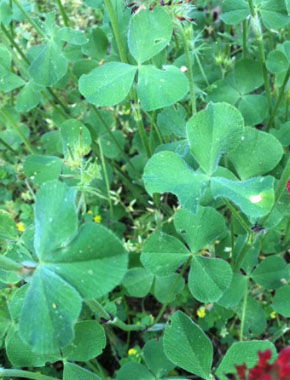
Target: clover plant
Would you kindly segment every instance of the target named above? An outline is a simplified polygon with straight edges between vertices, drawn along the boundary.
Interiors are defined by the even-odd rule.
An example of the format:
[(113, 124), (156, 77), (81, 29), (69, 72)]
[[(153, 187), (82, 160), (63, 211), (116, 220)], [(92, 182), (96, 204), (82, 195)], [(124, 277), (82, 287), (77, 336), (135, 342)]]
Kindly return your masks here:
[(290, 2), (286, 0), (96, 0), (68, 1), (0, 0), (0, 353), (0, 378), (48, 380), (134, 380), (245, 379), (289, 379), (290, 261), (290, 114)]

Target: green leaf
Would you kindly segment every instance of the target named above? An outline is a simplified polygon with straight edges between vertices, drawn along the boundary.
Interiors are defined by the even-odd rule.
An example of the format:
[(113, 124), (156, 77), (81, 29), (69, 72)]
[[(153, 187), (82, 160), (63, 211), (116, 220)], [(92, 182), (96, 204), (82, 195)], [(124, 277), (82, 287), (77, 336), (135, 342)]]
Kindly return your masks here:
[(18, 235), (15, 223), (9, 213), (3, 210), (0, 210), (0, 238), (3, 239), (13, 240), (17, 240), (18, 236)]
[(134, 58), (135, 58), (139, 65), (148, 60), (163, 50), (170, 41), (172, 34), (172, 23), (169, 15), (162, 7), (157, 7), (152, 10), (146, 9), (141, 9), (137, 14), (132, 16), (129, 27), (128, 38), (128, 43), (130, 52)]
[(177, 137), (186, 138), (186, 124), (185, 120), (186, 116), (186, 112), (184, 108), (179, 104), (176, 105), (164, 108), (157, 116), (157, 122), (159, 130), (162, 134), (167, 136), (173, 134)]
[(62, 27), (57, 31), (56, 35), (56, 39), (62, 41), (64, 41), (73, 45), (82, 45), (87, 44), (88, 40), (83, 32), (79, 30), (75, 30), (67, 27)]
[(258, 360), (258, 351), (264, 352), (265, 350), (270, 349), (274, 358), (276, 357), (276, 350), (274, 345), (269, 341), (263, 340), (265, 341), (257, 341), (239, 342), (233, 343), (231, 347), (227, 351), (215, 373), (220, 380), (227, 380), (226, 374), (236, 374), (236, 370), (235, 366), (244, 364), (249, 368), (254, 367)]
[(261, 6), (259, 8), (262, 20), (265, 27), (269, 29), (279, 30), (283, 28), (289, 24), (289, 18), (285, 4), (285, 0), (266, 0), (261, 2)]
[(242, 114), (245, 120), (245, 124), (249, 126), (253, 126), (263, 122), (267, 118), (268, 114), (268, 105), (266, 97), (262, 95), (244, 95), (238, 104), (238, 109)]
[(264, 175), (274, 169), (281, 159), (283, 154), (283, 148), (279, 141), (273, 136), (271, 134), (260, 131), (254, 128), (246, 127), (241, 143), (237, 148), (228, 155), (236, 170), (241, 179), (244, 180), (254, 176)]
[[(267, 326), (267, 321), (265, 312), (263, 308), (260, 303), (259, 303), (254, 299), (252, 297), (248, 296), (246, 305), (244, 322), (244, 326), (243, 335), (249, 339), (254, 337), (259, 336), (264, 332)], [(243, 312), (241, 304), (239, 311), (239, 318), (242, 319)]]
[(30, 346), (23, 342), (19, 335), (19, 332), (17, 331), (15, 326), (12, 326), (5, 340), (5, 346), (7, 355), (12, 365), (16, 367), (31, 367), (29, 366), (40, 367), (45, 366), (46, 363), (49, 362), (53, 363), (61, 359), (61, 354), (50, 355), (52, 354), (41, 354), (38, 352), (33, 352)]
[(190, 119), (187, 124), (187, 134), (193, 156), (197, 161), (201, 167), (208, 175), (212, 175), (216, 170), (220, 159), (223, 154), (231, 151), (237, 147), (240, 143), (244, 128), (244, 122), (242, 116), (239, 111), (232, 106), (225, 103), (218, 103), (214, 104), (210, 103), (206, 109), (199, 112)]
[(39, 266), (35, 271), (33, 275), (28, 289), (26, 293), (21, 311), (19, 323), (19, 331), (21, 339), (31, 347), (33, 351), (42, 354), (49, 354), (57, 352), (73, 340), (73, 326), (81, 311), (82, 302), (79, 293), (60, 277), (43, 266)]
[(121, 147), (123, 150), (126, 142), (124, 135), (121, 131), (117, 130), (114, 131), (112, 131), (112, 133), (119, 144), (118, 148), (116, 144), (109, 133), (105, 133), (100, 136), (99, 140), (102, 145), (104, 156), (110, 158), (110, 159), (114, 159), (120, 156), (120, 151), (119, 147)]
[[(1, 59), (0, 66), (2, 66), (5, 70), (9, 71), (11, 68), (11, 54), (5, 45), (1, 44), (0, 45), (0, 53)], [(1, 7), (0, 9), (0, 16), (1, 14)], [(1, 15), (0, 18), (1, 20)]]
[(121, 368), (117, 373), (117, 375), (116, 380), (155, 380), (155, 378), (152, 373), (149, 372), (147, 368), (143, 365), (135, 362), (129, 362), (124, 365)]
[(83, 368), (78, 366), (75, 364), (67, 362), (64, 363), (63, 380), (102, 380), (100, 377), (93, 373)]
[(152, 340), (147, 341), (143, 349), (143, 354), (145, 362), (147, 366), (153, 373), (157, 378), (161, 378), (174, 368), (176, 366), (168, 360), (164, 353), (163, 346), (163, 340), (156, 341), (155, 339), (150, 339)]
[(118, 62), (111, 62), (104, 65), (97, 67), (88, 74), (83, 74), (79, 80), (79, 92), (86, 98), (88, 102), (98, 106), (112, 106), (117, 104), (124, 100), (128, 94), (132, 85), (136, 73), (137, 67)]
[(2, 91), (5, 93), (9, 92), (24, 85), (25, 83), (22, 78), (9, 71), (8, 71), (1, 66), (0, 67), (0, 91)]
[(247, 278), (244, 276), (238, 273), (233, 273), (233, 275), (232, 280), (230, 285), (223, 294), (221, 298), (217, 301), (218, 304), (226, 308), (233, 308), (237, 306), (240, 302), (243, 296), (247, 286)]
[(103, 226), (95, 223), (88, 223), (83, 224), (78, 234), (72, 242), (64, 248), (58, 250), (53, 252), (46, 252), (44, 259), (46, 267), (54, 272), (77, 289), (83, 298), (88, 299), (98, 298), (105, 295), (120, 283), (127, 269), (127, 265), (128, 257), (119, 239), (109, 230)]
[(263, 85), (263, 74), (262, 67), (259, 61), (255, 61), (250, 59), (243, 59), (236, 62), (234, 69), (232, 81), (233, 86), (238, 90), (240, 94), (247, 94), (255, 90)]
[(192, 260), (188, 281), (188, 285), (191, 293), (198, 301), (206, 303), (214, 302), (218, 301), (229, 287), (232, 280), (232, 271), (230, 265), (224, 260), (216, 258), (208, 258), (200, 256), (194, 256)]
[(272, 73), (277, 74), (281, 73), (286, 72), (289, 66), (289, 61), (287, 57), (282, 51), (278, 50), (273, 50), (268, 54), (266, 62), (267, 69)]
[(77, 232), (77, 216), (75, 202), (76, 191), (72, 188), (68, 188), (65, 184), (57, 181), (49, 181), (42, 185), (36, 196), (35, 209), (35, 230), (34, 247), (39, 258), (43, 257), (50, 251), (56, 249), (69, 243), (69, 242)]
[(178, 210), (174, 218), (174, 223), (176, 230), (183, 238), (186, 242), (190, 248), (191, 252), (196, 252), (215, 241), (226, 231), (226, 227), (224, 219), (221, 214), (214, 209), (210, 207), (205, 208), (200, 206), (196, 214), (192, 214), (192, 213), (186, 210), (182, 209)]
[(140, 267), (136, 268), (132, 268), (128, 270), (122, 282), (122, 284), (125, 288), (129, 295), (132, 297), (142, 298), (146, 296), (149, 292), (151, 288), (153, 280), (153, 275), (145, 269)]
[(209, 379), (213, 356), (213, 348), (209, 339), (198, 325), (193, 322), (187, 315), (180, 311), (177, 311), (170, 319), (170, 323), (166, 326), (163, 340), (164, 346), (164, 351), (169, 360), (183, 369), (195, 375), (204, 379)]
[(249, 15), (250, 11), (248, 3), (244, 0), (225, 0), (222, 5), (222, 10), (221, 19), (227, 24), (232, 25), (236, 25), (242, 22)]
[[(155, 277), (155, 278), (152, 292), (155, 298), (161, 303), (174, 301), (177, 295), (183, 291), (185, 285), (185, 281), (181, 276), (180, 278), (178, 273), (173, 273), (167, 276), (157, 277)], [(172, 287), (174, 283), (174, 290), (172, 290)], [(170, 297), (168, 298), (169, 294), (170, 292)]]
[(100, 355), (102, 352), (106, 344), (106, 338), (105, 334), (104, 329), (96, 320), (90, 320), (86, 321), (81, 321), (75, 324), (75, 333), (73, 341), (71, 342), (69, 346), (64, 347), (63, 352), (62, 350), (63, 357), (69, 360), (74, 361), (86, 362)]
[(16, 103), (16, 110), (19, 112), (28, 112), (34, 108), (38, 105), (41, 99), (41, 96), (39, 90), (39, 86), (36, 85), (33, 81), (29, 81), (20, 91), (17, 96)]
[(277, 256), (272, 256), (266, 258), (259, 264), (255, 270), (252, 275), (252, 279), (261, 286), (267, 289), (276, 289), (282, 286), (283, 284), (282, 280), (287, 278), (288, 276), (287, 264), (281, 257)]
[(273, 299), (273, 309), (278, 313), (282, 315), (283, 317), (288, 318), (290, 317), (290, 287), (289, 285), (285, 285), (277, 290)]
[(64, 155), (68, 155), (68, 144), (71, 150), (77, 157), (85, 155), (89, 153), (91, 148), (90, 148), (92, 140), (90, 133), (87, 127), (77, 119), (68, 119), (62, 123), (60, 128)]
[(258, 218), (267, 215), (270, 211), (274, 203), (274, 192), (273, 185), (274, 181), (273, 177), (268, 176), (266, 177), (255, 177), (242, 182), (228, 180), (228, 179), (220, 177), (212, 177), (211, 182), (211, 188), (214, 199), (222, 197), (227, 198), (235, 204), (247, 215), (254, 218)]
[(189, 211), (196, 212), (200, 198), (203, 193), (208, 182), (208, 177), (203, 174), (194, 172), (175, 152), (160, 152), (152, 156), (145, 166), (143, 177), (146, 189), (149, 194), (169, 192), (175, 194), (178, 198), (180, 205)]
[(186, 261), (187, 258), (190, 254), (183, 243), (179, 240), (172, 236), (166, 234), (162, 232), (155, 232), (147, 239), (143, 247), (141, 257), (141, 261), (145, 268), (155, 275), (161, 276), (165, 276), (170, 274), (173, 272)]
[(100, 28), (96, 27), (98, 28), (93, 28), (90, 32), (88, 36), (89, 40), (88, 43), (82, 46), (82, 52), (86, 55), (87, 55), (92, 59), (99, 61), (104, 58), (105, 55), (108, 47), (108, 41), (106, 33)]
[(38, 55), (34, 59), (31, 64), (29, 68), (29, 73), (36, 83), (45, 86), (52, 86), (62, 78), (63, 78), (67, 71), (68, 64), (66, 59), (63, 54), (54, 41), (50, 40), (46, 45), (42, 45)]
[(150, 65), (148, 65), (139, 67), (137, 90), (138, 97), (140, 100), (142, 107), (145, 111), (150, 111), (169, 106), (182, 99), (187, 93), (189, 89), (187, 77), (175, 66), (163, 66), (162, 70)]
[(36, 185), (40, 185), (45, 182), (52, 180), (56, 180), (59, 176), (61, 172), (62, 166), (63, 164), (61, 159), (57, 157), (53, 156), (37, 155), (31, 155), (26, 157), (24, 161), (23, 166), (24, 174), (32, 180)]

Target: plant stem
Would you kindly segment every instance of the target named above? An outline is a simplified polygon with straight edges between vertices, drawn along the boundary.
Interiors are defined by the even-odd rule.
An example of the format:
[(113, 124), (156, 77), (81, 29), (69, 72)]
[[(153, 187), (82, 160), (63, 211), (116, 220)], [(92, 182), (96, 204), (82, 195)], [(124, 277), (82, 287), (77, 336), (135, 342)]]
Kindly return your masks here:
[(290, 75), (290, 64), (289, 67), (287, 71), (281, 87), (279, 91), (279, 94), (277, 100), (275, 104), (272, 112), (270, 116), (269, 121), (265, 130), (267, 132), (268, 132), (273, 122), (276, 115), (278, 109), (283, 98), (285, 92), (285, 88), (288, 82)]
[(243, 341), (243, 336), (245, 320), (247, 304), (248, 294), (248, 284), (249, 280), (247, 277), (245, 293), (244, 295), (242, 307), (241, 323), (240, 328), (240, 341)]
[(154, 325), (158, 323), (162, 317), (165, 310), (168, 304), (177, 285), (180, 280), (188, 267), (190, 265), (192, 258), (192, 256), (189, 256), (187, 260), (184, 264), (176, 279), (169, 290), (165, 301), (160, 311), (155, 319), (151, 325), (153, 326)]
[(253, 244), (253, 233), (251, 232), (252, 233), (248, 234), (246, 241), (239, 255), (234, 264), (233, 269), (234, 272), (238, 273), (245, 257), (247, 253)]
[(35, 23), (22, 6), (18, 1), (19, 0), (12, 0), (20, 11), (24, 17), (35, 29), (42, 37), (46, 39), (46, 35), (45, 34), (37, 24), (38, 23)]
[(61, 15), (65, 26), (68, 27), (69, 25), (69, 19), (61, 2), (61, 0), (56, 0), (57, 5), (59, 9)]
[(269, 213), (261, 220), (260, 225), (263, 226), (273, 211), (282, 194), (285, 189), (287, 182), (290, 177), (290, 155), (288, 155), (288, 159), (285, 166), (277, 186), (275, 193), (275, 201)]
[(41, 374), (28, 371), (13, 369), (2, 369), (1, 367), (0, 372), (0, 377), (5, 377), (24, 378), (36, 380), (59, 380), (59, 379)]
[(125, 50), (122, 42), (121, 35), (118, 24), (111, 1), (112, 0), (104, 0), (104, 1), (109, 17), (112, 27), (114, 35), (117, 45), (121, 61), (124, 63), (128, 63), (128, 62)]
[(111, 198), (110, 187), (108, 176), (107, 172), (106, 165), (103, 153), (102, 145), (100, 140), (99, 138), (98, 142), (100, 150), (100, 154), (101, 162), (103, 170), (105, 182), (107, 193), (109, 206), (110, 214), (110, 223), (112, 226), (114, 219), (113, 206)]
[(16, 155), (19, 153), (16, 151), (10, 146), (1, 138), (0, 139), (0, 144), (1, 144), (7, 148), (9, 150), (15, 155)]
[(228, 200), (224, 198), (223, 200), (226, 205), (230, 210), (234, 216), (238, 221), (241, 225), (247, 232), (249, 235), (252, 232), (251, 229), (244, 220), (238, 213), (234, 206), (232, 206), (232, 205)]
[(147, 156), (147, 158), (150, 158), (151, 157), (151, 153), (147, 139), (146, 133), (145, 130), (142, 119), (142, 117), (141, 113), (139, 109), (139, 106), (136, 99), (134, 108), (135, 118), (137, 125), (138, 131), (141, 138), (142, 144), (144, 149)]
[(244, 60), (246, 58), (247, 50), (247, 20), (245, 20), (247, 19), (243, 20), (242, 26), (243, 42), (243, 51), (242, 56)]
[(20, 138), (23, 142), (26, 147), (31, 154), (35, 153), (34, 150), (31, 145), (27, 138), (24, 135), (18, 127), (16, 123), (14, 121), (4, 109), (1, 109), (0, 112), (7, 121), (12, 127), (16, 133)]
[(272, 103), (270, 86), (269, 82), (268, 73), (266, 66), (265, 54), (263, 42), (263, 37), (261, 29), (260, 21), (258, 15), (255, 10), (253, 3), (253, 0), (248, 0), (251, 15), (252, 19), (252, 23), (255, 36), (258, 47), (259, 58), (262, 68), (264, 81), (264, 85), (266, 93), (269, 108), (270, 114), (272, 110)]
[(196, 106), (196, 101), (194, 89), (193, 78), (192, 63), (190, 54), (189, 49), (188, 41), (186, 35), (183, 25), (181, 23), (177, 23), (178, 29), (180, 33), (182, 39), (184, 50), (187, 68), (188, 72), (188, 76), (190, 92), (191, 103), (192, 111), (192, 115), (196, 114), (197, 111)]

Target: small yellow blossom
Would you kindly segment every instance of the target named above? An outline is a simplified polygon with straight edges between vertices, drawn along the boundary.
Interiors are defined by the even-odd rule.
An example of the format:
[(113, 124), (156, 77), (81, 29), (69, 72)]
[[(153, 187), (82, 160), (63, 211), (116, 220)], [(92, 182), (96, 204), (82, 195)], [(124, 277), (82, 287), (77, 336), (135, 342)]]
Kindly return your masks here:
[(197, 311), (197, 316), (200, 318), (204, 318), (206, 314), (206, 310), (205, 307), (200, 307)]
[(273, 313), (272, 311), (270, 315), (271, 319), (275, 319), (276, 317), (276, 313), (274, 310)]
[(21, 222), (20, 222), (16, 224), (16, 226), (18, 230), (18, 231), (23, 232), (25, 231), (25, 225)]
[(137, 350), (133, 348), (132, 348), (128, 350), (128, 355), (131, 356), (132, 356), (137, 354)]
[(91, 214), (93, 214), (92, 210), (88, 210), (87, 214), (93, 215)]
[(94, 222), (97, 223), (101, 223), (102, 218), (101, 217), (100, 215), (96, 215), (93, 219)]

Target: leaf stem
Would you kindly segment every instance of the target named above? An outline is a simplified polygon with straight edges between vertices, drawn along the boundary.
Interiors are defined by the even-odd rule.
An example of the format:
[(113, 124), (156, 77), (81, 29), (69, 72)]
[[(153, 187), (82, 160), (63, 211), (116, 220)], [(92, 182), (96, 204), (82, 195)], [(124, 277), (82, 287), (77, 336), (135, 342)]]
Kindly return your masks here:
[(245, 293), (243, 298), (242, 311), (241, 319), (240, 332), (240, 341), (243, 341), (243, 336), (245, 321), (246, 312), (248, 296), (248, 285), (249, 279), (247, 278), (246, 282), (246, 286)]
[(244, 245), (235, 262), (233, 267), (233, 271), (237, 273), (239, 271), (244, 259), (250, 248), (252, 247), (253, 243), (253, 234), (252, 232), (249, 234), (248, 235)]
[(290, 75), (290, 64), (289, 67), (287, 71), (281, 87), (279, 91), (279, 94), (275, 104), (272, 112), (270, 116), (269, 121), (265, 130), (267, 132), (268, 132), (273, 122), (276, 115), (278, 109), (283, 98), (285, 91), (286, 86), (288, 82)]
[(190, 90), (190, 95), (192, 110), (192, 115), (196, 114), (197, 111), (196, 106), (196, 99), (194, 89), (193, 78), (192, 63), (190, 55), (188, 42), (186, 34), (184, 28), (182, 24), (178, 22), (177, 25), (181, 36), (184, 49), (185, 56), (188, 73), (189, 86)]
[(263, 40), (263, 34), (262, 34), (260, 22), (259, 17), (255, 10), (253, 3), (253, 0), (248, 0), (251, 15), (252, 19), (252, 24), (256, 40), (258, 47), (259, 58), (262, 68), (264, 81), (264, 85), (266, 93), (270, 114), (272, 111), (272, 102), (270, 86), (269, 80), (268, 73), (266, 66), (265, 54)]
[(165, 310), (168, 304), (177, 285), (180, 280), (188, 267), (190, 265), (192, 258), (192, 256), (189, 256), (187, 260), (184, 264), (176, 279), (170, 288), (168, 292), (168, 294), (164, 303), (160, 311), (155, 319), (151, 325), (152, 326), (158, 323), (162, 317)]
[(45, 34), (37, 24), (38, 23), (35, 23), (22, 6), (19, 2), (18, 0), (12, 0), (17, 7), (20, 11), (24, 17), (35, 29), (42, 37), (46, 39), (47, 38)]
[(243, 51), (242, 56), (244, 60), (246, 58), (247, 50), (247, 20), (245, 20), (247, 19), (243, 20), (242, 27), (243, 46)]
[(62, 4), (61, 0), (56, 0), (57, 5), (59, 9), (61, 15), (65, 26), (68, 27), (69, 25), (69, 19)]
[(16, 133), (20, 138), (23, 142), (26, 147), (31, 154), (35, 153), (35, 152), (31, 145), (29, 141), (24, 135), (17, 125), (14, 121), (4, 109), (1, 109), (0, 112), (6, 120), (12, 127)]
[(58, 380), (57, 378), (44, 375), (41, 374), (28, 371), (13, 369), (6, 369), (0, 368), (0, 377), (5, 377), (24, 378), (36, 380)]
[(234, 206), (232, 206), (232, 205), (228, 200), (224, 198), (223, 200), (226, 205), (230, 210), (234, 216), (238, 221), (241, 225), (247, 232), (249, 235), (252, 232), (251, 229), (244, 220), (238, 213)]
[(125, 50), (122, 42), (121, 35), (116, 17), (114, 11), (111, 1), (112, 0), (104, 0), (104, 1), (109, 17), (112, 27), (114, 35), (117, 45), (121, 61), (124, 63), (128, 63), (128, 62)]
[(103, 170), (105, 182), (107, 193), (109, 206), (110, 214), (110, 223), (112, 226), (114, 219), (113, 206), (111, 198), (110, 187), (106, 165), (103, 152), (102, 145), (100, 140), (99, 138), (98, 143), (100, 150), (100, 154), (101, 162)]

